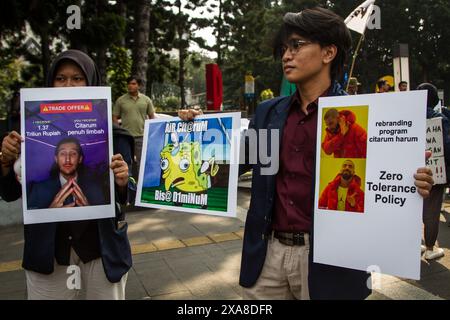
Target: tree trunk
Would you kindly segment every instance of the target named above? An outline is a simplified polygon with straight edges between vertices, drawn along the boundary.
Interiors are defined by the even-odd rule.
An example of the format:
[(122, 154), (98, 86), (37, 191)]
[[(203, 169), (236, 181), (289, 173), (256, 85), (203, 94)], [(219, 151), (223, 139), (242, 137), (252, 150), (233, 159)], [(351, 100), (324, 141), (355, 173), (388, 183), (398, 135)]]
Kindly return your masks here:
[(423, 62), (421, 65), (422, 69), (422, 79), (423, 83), (425, 83), (429, 82), (429, 76), (428, 69), (427, 64), (426, 66)]
[(107, 69), (107, 62), (106, 51), (107, 51), (105, 47), (101, 47), (103, 48), (98, 48), (96, 51), (96, 62), (99, 69), (100, 75), (100, 81), (101, 85), (105, 85), (106, 83)]
[(219, 9), (218, 22), (216, 43), (217, 49), (217, 64), (221, 67), (223, 62), (222, 55), (222, 31), (223, 25), (222, 12), (223, 0), (219, 0)]
[(149, 67), (147, 70), (147, 78), (146, 91), (146, 95), (150, 97), (151, 95), (152, 97), (152, 87), (153, 81), (151, 71)]
[(43, 85), (46, 86), (46, 81), (48, 74), (50, 62), (50, 48), (49, 46), (50, 40), (48, 32), (49, 31), (45, 28), (41, 28), (40, 30), (41, 46), (41, 51), (42, 59), (41, 61), (43, 73)]
[(134, 45), (132, 57), (133, 57), (132, 74), (136, 76), (142, 80), (142, 83), (140, 87), (140, 91), (145, 94), (146, 90), (148, 60), (149, 38), (150, 16), (150, 0), (139, 0), (137, 7), (136, 5), (135, 19), (136, 19), (134, 31)]
[[(184, 77), (184, 50), (185, 50), (183, 46), (182, 41), (180, 41), (179, 55), (179, 84), (180, 88), (181, 104), (181, 109), (184, 109), (186, 105), (185, 96)], [(181, 40), (181, 34), (180, 36), (180, 40)]]
[(185, 95), (184, 78), (184, 71), (185, 73), (184, 66), (185, 52), (184, 41), (183, 36), (185, 31), (184, 28), (184, 24), (182, 21), (181, 11), (182, 7), (181, 1), (177, 1), (178, 9), (178, 20), (179, 18), (177, 32), (178, 32), (179, 48), (179, 84), (180, 90), (181, 106), (180, 104), (181, 109), (184, 109), (186, 105)]
[[(127, 21), (127, 7), (126, 0), (119, 0), (118, 3), (118, 14), (125, 20), (123, 21)], [(119, 43), (119, 44), (121, 47), (125, 47), (126, 45), (125, 36), (125, 32), (122, 38)]]

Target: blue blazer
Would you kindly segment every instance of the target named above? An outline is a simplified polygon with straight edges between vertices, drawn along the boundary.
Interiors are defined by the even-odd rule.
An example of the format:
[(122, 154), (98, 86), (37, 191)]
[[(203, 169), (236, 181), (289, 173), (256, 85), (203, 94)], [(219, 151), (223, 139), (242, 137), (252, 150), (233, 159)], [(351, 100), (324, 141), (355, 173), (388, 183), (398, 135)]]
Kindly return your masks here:
[[(245, 226), (240, 275), (240, 284), (244, 287), (251, 287), (255, 284), (261, 273), (265, 261), (269, 236), (271, 232), (271, 224), (274, 212), (274, 202), (276, 190), (276, 175), (261, 175), (261, 169), (270, 165), (263, 165), (259, 158), (256, 164), (249, 166), (249, 141), (245, 139), (246, 164), (240, 166), (240, 174), (253, 168), (251, 199)], [(311, 243), (309, 259), (309, 288), (310, 298), (315, 300), (322, 299), (365, 299), (371, 292), (367, 285), (370, 275), (365, 272), (321, 264), (313, 263), (313, 246), (314, 236), (312, 227), (310, 239)], [(280, 97), (262, 103), (257, 108), (254, 116), (250, 123), (249, 128), (256, 129), (279, 130), (281, 143), (283, 129), (287, 118), (291, 97)], [(328, 96), (338, 96), (346, 94), (337, 82), (333, 86)], [(271, 154), (270, 148), (271, 144), (271, 135), (268, 131), (268, 154)], [(311, 193), (313, 196), (315, 188), (315, 177)], [(311, 207), (311, 212), (315, 211)]]
[[(59, 176), (55, 176), (43, 181), (39, 182), (33, 184), (28, 192), (29, 195), (28, 200), (28, 209), (39, 209), (48, 208), (56, 195), (62, 187), (60, 181)], [(109, 203), (109, 194), (105, 194), (102, 189), (102, 186), (93, 179), (89, 179), (89, 175), (85, 173), (78, 176), (78, 184), (86, 197), (90, 205), (101, 205)]]

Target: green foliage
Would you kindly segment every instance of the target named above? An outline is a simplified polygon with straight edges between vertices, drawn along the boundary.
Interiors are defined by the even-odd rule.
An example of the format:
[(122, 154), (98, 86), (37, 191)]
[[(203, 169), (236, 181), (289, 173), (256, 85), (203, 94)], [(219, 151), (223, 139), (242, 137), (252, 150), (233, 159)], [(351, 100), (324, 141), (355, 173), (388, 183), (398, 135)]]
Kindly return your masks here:
[(111, 50), (111, 54), (108, 65), (108, 84), (111, 86), (113, 102), (122, 95), (127, 92), (127, 83), (126, 79), (130, 76), (131, 70), (131, 59), (128, 52), (126, 48), (116, 46), (112, 46)]
[[(392, 53), (394, 45), (398, 43), (407, 43), (410, 47), (411, 88), (424, 81), (431, 81), (439, 87), (450, 91), (450, 64), (447, 53), (450, 49), (450, 29), (447, 24), (450, 19), (450, 8), (447, 0), (400, 0), (398, 1), (377, 1), (376, 3), (381, 9), (381, 30), (368, 30), (356, 63), (354, 74), (363, 84), (363, 91), (373, 92), (376, 81), (383, 76), (393, 74)], [(221, 56), (218, 60), (221, 64), (224, 75), (224, 86), (225, 100), (235, 100), (242, 96), (245, 71), (251, 70), (256, 79), (256, 94), (266, 87), (272, 87), (276, 96), (279, 92), (282, 73), (279, 61), (274, 61), (271, 57), (272, 50), (270, 43), (281, 24), (283, 15), (287, 12), (298, 12), (304, 9), (318, 5), (329, 8), (345, 19), (363, 0), (294, 0), (272, 1), (253, 0), (249, 1), (239, 0), (220, 0), (223, 12), (222, 19), (215, 19), (214, 26), (219, 39), (214, 51), (221, 52)], [(361, 36), (352, 30), (353, 49)], [(350, 69), (351, 60), (349, 60), (346, 70)]]
[(88, 9), (84, 9), (85, 12), (81, 30), (67, 30), (67, 36), (70, 42), (77, 45), (81, 43), (92, 51), (93, 51), (97, 48), (108, 47), (117, 42), (122, 38), (125, 31), (125, 20), (114, 12), (103, 12), (97, 16), (88, 15)]
[[(185, 83), (187, 88), (189, 88), (193, 99), (192, 103), (204, 106), (206, 105), (205, 96), (206, 88), (205, 65), (208, 63), (213, 63), (213, 60), (201, 54), (195, 52), (190, 54), (186, 61)], [(168, 97), (178, 96), (179, 101), (179, 89), (176, 75), (172, 78), (168, 76), (165, 81), (154, 82), (152, 86), (152, 94), (151, 96), (155, 105), (165, 111), (169, 111), (171, 110), (166, 110)], [(169, 60), (169, 65), (176, 67), (178, 61), (173, 58)], [(176, 108), (180, 107), (180, 100)], [(169, 103), (169, 108), (173, 105)]]
[(2, 71), (0, 74), (0, 119), (4, 119), (6, 117), (8, 110), (11, 97), (14, 90), (17, 85), (19, 80), (20, 70), (20, 61), (16, 60), (9, 60), (5, 61), (0, 61), (0, 67)]
[[(364, 0), (219, 0), (215, 1), (197, 0), (149, 0), (151, 6), (147, 77), (147, 93), (164, 107), (175, 105), (165, 101), (180, 93), (176, 91), (181, 75), (186, 86), (194, 95), (206, 91), (204, 64), (212, 62), (203, 56), (189, 51), (190, 45), (195, 44), (204, 49), (215, 51), (218, 55), (217, 62), (222, 69), (224, 84), (224, 100), (237, 105), (243, 96), (244, 77), (247, 70), (253, 71), (256, 93), (259, 97), (262, 90), (270, 88), (278, 95), (282, 77), (281, 63), (273, 59), (271, 42), (286, 12), (297, 12), (309, 7), (321, 5), (329, 8), (344, 18)], [(91, 1), (69, 0), (54, 1), (46, 0), (23, 0), (19, 1), (0, 1), (0, 66), (2, 70), (0, 78), (0, 109), (4, 106), (11, 93), (9, 87), (19, 80), (23, 87), (42, 85), (45, 71), (52, 58), (65, 48), (78, 48), (92, 55), (103, 71), (107, 70), (107, 81), (112, 87), (114, 99), (126, 92), (126, 78), (130, 73), (130, 51), (133, 47), (134, 35), (139, 32), (135, 25), (136, 7), (142, 2), (122, 0), (114, 2), (106, 0)], [(439, 87), (450, 91), (450, 64), (447, 53), (450, 49), (450, 29), (447, 25), (450, 18), (450, 7), (447, 0), (412, 0), (380, 1), (375, 2), (381, 9), (382, 30), (368, 30), (356, 63), (354, 74), (363, 84), (363, 91), (372, 92), (378, 78), (392, 73), (392, 48), (397, 43), (408, 43), (410, 47), (410, 68), (412, 89), (422, 81), (434, 82)], [(70, 30), (66, 29), (67, 6), (78, 3), (82, 12), (81, 30)], [(217, 42), (211, 49), (195, 32), (206, 27), (213, 27)], [(38, 52), (28, 50), (24, 44), (31, 34), (25, 32), (26, 21), (31, 26), (33, 37), (38, 43)], [(175, 50), (180, 49), (184, 50), (183, 60), (185, 64), (180, 66)], [(207, 18), (206, 13), (217, 9), (221, 14), (212, 18)], [(16, 67), (13, 62), (19, 57), (27, 62)], [(354, 48), (359, 39), (359, 34), (352, 32)], [(195, 16), (191, 13), (194, 8), (202, 10), (203, 14)]]
[(214, 63), (212, 59), (198, 53), (191, 53), (189, 57), (186, 62), (186, 83), (188, 87), (192, 89), (192, 94), (197, 94), (206, 92), (206, 64)]
[(273, 7), (266, 1), (252, 1), (234, 0), (228, 3), (227, 22), (231, 31), (230, 36), (226, 39), (227, 47), (223, 55), (224, 61), (222, 66), (224, 82), (224, 100), (238, 100), (243, 94), (244, 76), (249, 69), (255, 77), (255, 92), (258, 97), (261, 90), (268, 87), (275, 88), (279, 88), (282, 76), (280, 64), (272, 58), (271, 40), (279, 22), (279, 18), (275, 9), (278, 7)]
[(162, 99), (158, 101), (158, 99), (155, 104), (158, 111), (175, 111), (179, 109), (180, 107), (181, 99), (178, 97), (174, 96), (170, 96)]

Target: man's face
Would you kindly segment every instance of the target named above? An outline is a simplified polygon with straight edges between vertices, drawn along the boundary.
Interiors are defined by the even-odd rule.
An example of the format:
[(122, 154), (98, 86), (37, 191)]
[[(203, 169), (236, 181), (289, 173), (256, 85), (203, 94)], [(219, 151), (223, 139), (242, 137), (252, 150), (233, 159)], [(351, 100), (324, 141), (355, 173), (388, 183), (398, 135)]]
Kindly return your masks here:
[(133, 80), (129, 82), (127, 86), (128, 87), (128, 91), (130, 94), (134, 94), (138, 92), (139, 88), (139, 85), (136, 80)]
[(349, 180), (354, 176), (355, 172), (355, 170), (353, 162), (349, 161), (345, 161), (342, 166), (341, 171), (340, 173), (345, 180)]
[[(300, 46), (297, 53), (292, 53), (290, 49), (287, 49), (282, 57), (283, 70), (286, 78), (290, 83), (300, 84), (312, 78), (322, 72), (325, 65), (323, 64), (324, 55), (324, 51), (319, 44), (308, 42)], [(296, 40), (302, 40), (306, 41), (308, 40), (296, 34), (294, 34), (289, 37), (287, 42), (288, 44)]]
[(82, 161), (82, 157), (79, 152), (76, 143), (65, 143), (60, 146), (57, 155), (55, 156), (55, 160), (61, 173), (65, 176), (73, 176), (76, 172), (79, 165)]
[(390, 88), (389, 83), (388, 85), (387, 83), (383, 85), (380, 91), (381, 92), (386, 93), (384, 92), (389, 92)]
[(326, 125), (329, 130), (331, 131), (335, 131), (337, 128), (339, 121), (339, 116), (337, 115), (329, 115), (325, 120)]
[(357, 94), (358, 86), (356, 85), (349, 85), (348, 89), (348, 93), (351, 95), (354, 95), (356, 92)]
[(404, 83), (402, 83), (401, 85), (400, 83), (399, 90), (402, 91), (407, 91), (407, 89), (408, 85)]

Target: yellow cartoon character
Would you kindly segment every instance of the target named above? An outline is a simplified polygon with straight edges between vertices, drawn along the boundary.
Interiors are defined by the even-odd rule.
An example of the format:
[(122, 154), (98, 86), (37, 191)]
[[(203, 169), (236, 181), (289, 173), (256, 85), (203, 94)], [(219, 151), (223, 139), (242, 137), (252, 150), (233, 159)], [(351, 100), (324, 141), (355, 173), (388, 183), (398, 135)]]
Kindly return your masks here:
[(185, 192), (202, 192), (211, 187), (211, 183), (210, 176), (214, 177), (220, 168), (215, 162), (214, 156), (202, 163), (200, 146), (199, 142), (174, 142), (176, 143), (166, 145), (162, 150), (160, 154), (161, 160), (161, 168), (163, 172), (162, 178), (164, 179), (164, 183), (166, 191), (173, 187)]

